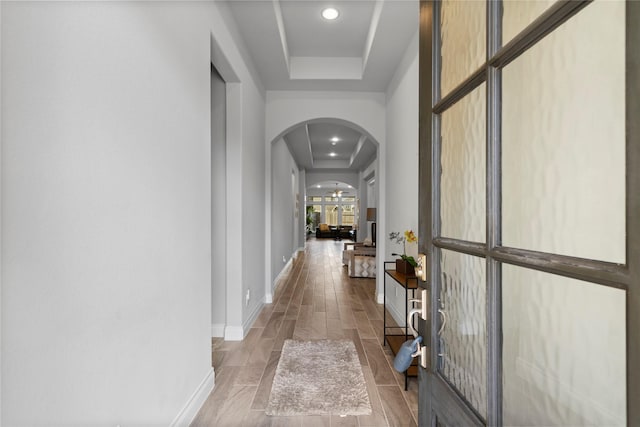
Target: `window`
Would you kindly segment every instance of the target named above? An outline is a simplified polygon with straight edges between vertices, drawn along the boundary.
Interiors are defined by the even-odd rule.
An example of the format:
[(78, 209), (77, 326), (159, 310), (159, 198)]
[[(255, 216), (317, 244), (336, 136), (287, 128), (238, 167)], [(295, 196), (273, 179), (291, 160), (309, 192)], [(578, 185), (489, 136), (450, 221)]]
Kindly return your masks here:
[(326, 205), (325, 208), (325, 223), (326, 223), (330, 225), (339, 225), (338, 219), (339, 207), (338, 205)]
[(342, 207), (342, 219), (341, 224), (344, 225), (353, 225), (354, 223), (354, 211), (355, 213), (354, 205), (347, 205), (343, 204)]

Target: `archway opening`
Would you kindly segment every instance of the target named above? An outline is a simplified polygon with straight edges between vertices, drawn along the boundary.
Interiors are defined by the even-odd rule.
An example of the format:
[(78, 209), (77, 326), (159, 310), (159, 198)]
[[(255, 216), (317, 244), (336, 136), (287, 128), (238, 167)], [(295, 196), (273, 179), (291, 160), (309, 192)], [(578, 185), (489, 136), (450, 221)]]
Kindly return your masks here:
[[(326, 117), (307, 120), (290, 126), (282, 131), (270, 142), (267, 178), (267, 197), (268, 203), (266, 225), (271, 230), (267, 232), (266, 259), (268, 279), (266, 292), (267, 302), (271, 301), (280, 276), (285, 273), (298, 252), (304, 249), (307, 236), (314, 235), (321, 224), (353, 230), (351, 236), (359, 241), (369, 237), (366, 209), (375, 206), (379, 197), (376, 181), (370, 178), (377, 176), (380, 144), (367, 130), (352, 122), (337, 118)], [(289, 238), (290, 230), (294, 230), (294, 242)]]

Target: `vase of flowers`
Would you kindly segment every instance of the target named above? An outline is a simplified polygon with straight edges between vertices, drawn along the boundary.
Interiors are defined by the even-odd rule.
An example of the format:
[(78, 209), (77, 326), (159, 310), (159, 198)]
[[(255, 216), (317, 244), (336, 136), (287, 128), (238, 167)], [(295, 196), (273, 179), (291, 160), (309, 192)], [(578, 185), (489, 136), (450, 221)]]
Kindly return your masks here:
[(415, 258), (406, 254), (406, 243), (417, 243), (417, 238), (412, 230), (406, 230), (403, 235), (399, 232), (391, 232), (389, 235), (389, 239), (394, 242), (403, 246), (403, 254), (396, 253), (392, 253), (392, 255), (401, 257), (396, 260), (396, 271), (409, 276), (415, 275), (415, 271), (414, 269), (417, 265)]

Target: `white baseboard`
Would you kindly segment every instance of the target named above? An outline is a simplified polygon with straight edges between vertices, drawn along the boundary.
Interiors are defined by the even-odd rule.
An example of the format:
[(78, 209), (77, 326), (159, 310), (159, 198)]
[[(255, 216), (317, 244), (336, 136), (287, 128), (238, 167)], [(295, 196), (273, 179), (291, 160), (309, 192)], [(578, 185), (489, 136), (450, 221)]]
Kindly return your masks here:
[(292, 265), (293, 257), (287, 261), (287, 262), (280, 272), (278, 274), (274, 280), (271, 286), (271, 292), (267, 292), (265, 296), (265, 303), (270, 304), (273, 302), (273, 296), (280, 284), (282, 276), (287, 272)]
[(244, 337), (244, 333), (243, 328), (242, 326), (226, 326), (225, 329), (224, 336), (224, 340), (227, 341), (242, 341)]
[[(264, 305), (262, 302), (252, 308), (252, 311), (245, 321), (242, 326), (224, 326), (224, 334), (219, 336), (224, 336), (224, 341), (242, 341), (254, 323), (261, 311)], [(212, 334), (213, 330), (214, 325), (212, 325)]]
[(178, 414), (170, 425), (172, 427), (189, 426), (194, 419), (213, 389), (215, 384), (215, 377), (214, 370), (212, 367), (203, 380), (188, 400), (184, 407)]
[(211, 327), (211, 337), (224, 337), (225, 329), (225, 324), (212, 324)]
[(253, 325), (255, 321), (264, 307), (264, 305), (262, 302), (253, 307), (253, 310), (247, 318), (247, 319), (243, 324), (243, 329), (245, 332), (245, 336)]

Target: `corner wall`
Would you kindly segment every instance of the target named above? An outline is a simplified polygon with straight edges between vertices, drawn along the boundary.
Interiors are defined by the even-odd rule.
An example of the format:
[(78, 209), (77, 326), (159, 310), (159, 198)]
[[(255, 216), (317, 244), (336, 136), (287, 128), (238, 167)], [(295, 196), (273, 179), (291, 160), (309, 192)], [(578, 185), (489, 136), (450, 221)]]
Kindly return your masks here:
[[(242, 137), (242, 164), (239, 170), (242, 174), (242, 205), (240, 211), (231, 211), (230, 213), (236, 215), (240, 213), (242, 220), (241, 232), (242, 248), (238, 259), (239, 267), (242, 271), (242, 294), (240, 295), (243, 333), (246, 335), (263, 306), (266, 296), (263, 284), (265, 275), (265, 262), (261, 252), (265, 244), (267, 231), (264, 227), (263, 219), (266, 206), (264, 187), (265, 165), (264, 161), (265, 157), (264, 135), (265, 129), (265, 103), (264, 94), (259, 86), (246, 78), (243, 84)], [(247, 305), (245, 298), (248, 289), (252, 297)], [(229, 287), (233, 287), (235, 283), (232, 275), (229, 279)], [(228, 306), (226, 310), (233, 310), (234, 306)], [(229, 233), (235, 233), (235, 229), (231, 229)], [(245, 260), (252, 260), (248, 264)]]
[[(240, 157), (234, 169), (259, 165), (264, 148), (264, 101), (259, 84), (254, 83), (216, 4), (195, 2), (81, 2), (15, 2), (2, 4), (2, 261), (2, 422), (6, 425), (153, 425), (188, 424), (213, 386), (210, 332), (211, 277), (210, 90), (210, 34), (219, 42), (239, 76), (237, 105), (240, 124), (234, 135)], [(240, 205), (247, 212), (262, 204), (263, 167), (245, 176), (240, 192), (252, 191)], [(240, 327), (251, 312), (242, 305), (242, 283), (233, 282), (238, 294), (230, 309), (237, 314)], [(248, 228), (234, 257), (241, 260), (257, 227)], [(265, 266), (259, 258), (244, 279), (262, 281)], [(240, 228), (255, 220), (244, 214)], [(255, 297), (259, 302), (264, 289), (260, 286)], [(250, 157), (254, 149), (259, 160)]]
[(295, 207), (296, 201), (292, 192), (292, 170), (294, 174), (296, 190), (299, 191), (299, 172), (296, 164), (284, 140), (280, 140), (273, 144), (272, 155), (272, 200), (271, 239), (272, 255), (271, 264), (272, 276), (272, 283), (290, 261), (298, 248), (298, 240), (293, 231), (298, 228), (300, 212), (304, 212), (304, 207), (298, 211), (298, 217), (295, 216)]
[[(2, 246), (0, 243), (0, 427), (2, 426), (2, 368), (1, 370), (2, 362), (2, 353), (1, 349), (2, 337), (2, 329), (3, 331), (2, 320), (3, 316), (2, 311), (2, 254), (1, 250)], [(3, 83), (2, 74), (2, 28), (2, 2), (0, 2), (0, 101), (2, 98), (2, 87)], [(2, 116), (2, 102), (0, 102), (0, 166), (2, 163), (2, 156), (1, 158), (3, 137)], [(2, 242), (2, 191), (1, 170), (0, 173), (0, 242)]]
[[(388, 234), (393, 231), (403, 232), (410, 229), (417, 234), (418, 228), (418, 36), (416, 32), (387, 90), (386, 133), (387, 144), (385, 153), (386, 163), (386, 173), (378, 176), (385, 180), (387, 190), (385, 200), (380, 200), (379, 205), (386, 204), (386, 213), (378, 223), (377, 242), (386, 242), (385, 259), (390, 260), (397, 258), (390, 253), (402, 253), (402, 246), (388, 240)], [(395, 285), (388, 281), (387, 300), (394, 317), (399, 324), (405, 324), (403, 292), (398, 291), (398, 297), (395, 297)], [(407, 248), (407, 254), (415, 256), (417, 252), (417, 244), (409, 244)]]
[(226, 84), (216, 69), (212, 66), (211, 77), (211, 229), (212, 263), (211, 268), (212, 272), (211, 313), (211, 337), (223, 337), (226, 324), (226, 282), (227, 278), (226, 269), (227, 232), (226, 221), (227, 214), (226, 198), (227, 176), (226, 163)]

